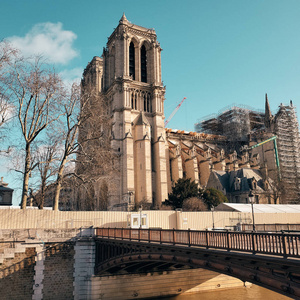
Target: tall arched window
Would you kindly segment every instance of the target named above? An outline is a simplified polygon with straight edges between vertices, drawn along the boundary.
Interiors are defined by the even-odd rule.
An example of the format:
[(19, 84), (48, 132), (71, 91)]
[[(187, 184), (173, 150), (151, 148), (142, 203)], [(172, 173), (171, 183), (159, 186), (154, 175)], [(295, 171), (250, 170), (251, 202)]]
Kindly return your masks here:
[(147, 102), (146, 97), (147, 97), (145, 93), (143, 96), (144, 106), (144, 110), (146, 113), (147, 109)]
[(135, 50), (134, 45), (131, 41), (129, 48), (129, 75), (132, 76), (133, 80), (135, 80)]
[(152, 112), (152, 108), (150, 95), (148, 93), (147, 100), (147, 112)]
[(133, 110), (134, 106), (134, 98), (132, 93), (131, 98), (131, 107)]
[(146, 83), (147, 81), (147, 63), (146, 48), (144, 44), (141, 48), (141, 81)]
[(131, 97), (131, 108), (136, 110), (137, 108), (137, 94), (134, 92), (132, 92)]

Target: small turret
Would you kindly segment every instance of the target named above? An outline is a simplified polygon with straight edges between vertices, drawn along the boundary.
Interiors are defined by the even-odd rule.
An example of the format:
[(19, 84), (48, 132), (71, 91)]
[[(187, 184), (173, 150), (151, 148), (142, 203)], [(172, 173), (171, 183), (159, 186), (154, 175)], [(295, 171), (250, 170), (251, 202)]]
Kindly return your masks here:
[(265, 96), (265, 125), (266, 129), (271, 129), (271, 126), (273, 122), (273, 116), (272, 116), (270, 107), (267, 94)]
[(126, 17), (124, 11), (123, 14), (119, 22), (119, 24), (129, 23), (128, 22), (128, 21)]

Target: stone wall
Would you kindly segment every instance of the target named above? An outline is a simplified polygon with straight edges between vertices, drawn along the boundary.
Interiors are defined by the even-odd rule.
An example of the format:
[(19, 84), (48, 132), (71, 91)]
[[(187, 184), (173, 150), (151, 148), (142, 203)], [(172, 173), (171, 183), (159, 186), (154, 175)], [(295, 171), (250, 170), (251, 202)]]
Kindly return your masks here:
[(73, 279), (74, 263), (74, 243), (62, 243), (50, 248), (46, 250), (44, 255), (45, 259), (44, 261), (43, 282), (43, 288), (42, 292), (44, 300), (50, 299), (62, 300), (69, 299), (73, 299), (73, 285), (74, 277)]
[(157, 297), (176, 295), (189, 294), (218, 289), (225, 289), (245, 286), (243, 282), (233, 277), (202, 269), (195, 269), (191, 270), (183, 270), (164, 272), (159, 272), (144, 274), (123, 275), (100, 277), (96, 276), (92, 278), (92, 290), (91, 299), (100, 299), (104, 300), (108, 299), (112, 300), (127, 299), (136, 299), (149, 298), (153, 299)]
[(61, 242), (62, 237), (58, 237), (56, 242), (52, 237), (53, 243), (42, 243), (43, 239), (49, 238), (49, 233), (47, 230), (43, 235), (40, 230), (40, 235), (38, 239), (32, 237), (28, 239), (28, 229), (22, 232), (18, 230), (17, 235), (23, 238), (23, 241), (15, 242), (9, 239), (0, 243), (0, 284), (1, 290), (0, 299), (10, 300), (13, 299), (31, 299), (35, 300), (42, 299), (64, 299), (73, 299), (74, 265), (75, 265), (74, 248), (75, 242), (65, 238), (65, 241)]
[(15, 253), (13, 258), (4, 259), (3, 263), (0, 266), (0, 282), (1, 292), (0, 299), (7, 300), (17, 300), (21, 299), (23, 300), (32, 299), (33, 291), (33, 284), (35, 272), (35, 257), (36, 253), (35, 248), (27, 248), (24, 253)]

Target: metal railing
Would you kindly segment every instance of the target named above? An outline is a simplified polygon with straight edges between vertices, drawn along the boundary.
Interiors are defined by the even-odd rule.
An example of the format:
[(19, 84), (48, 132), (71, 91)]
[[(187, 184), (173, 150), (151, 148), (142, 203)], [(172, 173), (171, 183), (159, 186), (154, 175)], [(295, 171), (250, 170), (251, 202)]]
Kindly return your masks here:
[(238, 251), (256, 254), (256, 253), (288, 257), (300, 257), (300, 233), (288, 233), (284, 232), (280, 233), (241, 232), (223, 231), (199, 231), (195, 230), (157, 229), (142, 229), (120, 228), (96, 228), (95, 237), (118, 239), (143, 242), (178, 245), (184, 245), (190, 247), (204, 247), (207, 249), (224, 249), (230, 251)]
[[(277, 232), (286, 231), (284, 232), (291, 231), (299, 231), (300, 233), (300, 224), (287, 224), (279, 223), (275, 223), (273, 224), (255, 224), (256, 231), (273, 232)], [(253, 229), (253, 224), (241, 224), (241, 230), (244, 231), (252, 231)]]

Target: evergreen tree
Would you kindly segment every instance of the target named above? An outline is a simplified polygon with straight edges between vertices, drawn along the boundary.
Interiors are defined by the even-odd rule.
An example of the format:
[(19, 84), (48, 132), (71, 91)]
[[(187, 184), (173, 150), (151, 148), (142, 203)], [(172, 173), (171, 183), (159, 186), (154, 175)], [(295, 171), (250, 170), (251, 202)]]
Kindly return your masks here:
[(182, 208), (183, 202), (186, 199), (194, 197), (199, 197), (199, 192), (198, 185), (193, 180), (192, 182), (190, 178), (184, 179), (185, 178), (180, 178), (172, 189), (172, 193), (170, 194), (168, 199), (165, 204), (172, 206), (174, 209), (178, 208)]
[(220, 191), (214, 188), (208, 188), (202, 193), (202, 197), (204, 201), (204, 202), (207, 206), (209, 210), (210, 209), (213, 207), (215, 207), (224, 202), (228, 202), (228, 200), (226, 196)]

